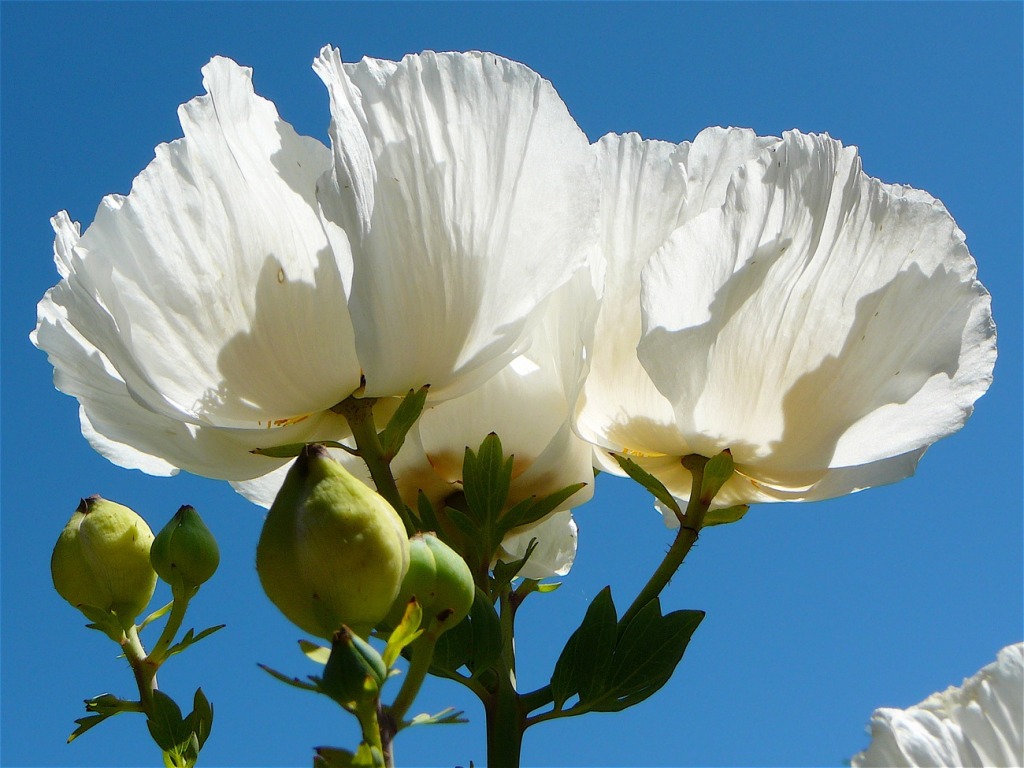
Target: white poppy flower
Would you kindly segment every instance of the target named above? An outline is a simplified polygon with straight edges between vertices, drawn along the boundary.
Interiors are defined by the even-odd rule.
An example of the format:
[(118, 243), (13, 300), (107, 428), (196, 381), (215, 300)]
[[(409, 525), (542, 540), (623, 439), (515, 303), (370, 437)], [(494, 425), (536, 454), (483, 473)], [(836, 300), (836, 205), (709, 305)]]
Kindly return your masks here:
[(392, 396), (430, 383), (435, 400), (469, 391), (519, 355), (547, 297), (586, 263), (596, 204), (588, 143), (549, 84), (523, 65), (485, 54), (423, 54), (398, 63), (369, 60), (343, 66), (336, 51), (325, 49), (315, 66), (330, 90), (333, 150), (297, 134), (251, 86), (251, 71), (219, 57), (204, 68), (206, 94), (178, 110), (185, 138), (160, 147), (127, 196), (108, 196), (84, 235), (65, 213), (55, 217), (55, 256), (62, 280), (40, 301), (33, 341), (50, 355), (58, 388), (80, 399), (83, 432), (97, 450), (115, 463), (158, 474), (186, 470), (231, 480), (258, 477), (280, 465), (281, 460), (248, 454), (252, 448), (347, 435), (345, 420), (328, 410), (366, 382), (366, 396)]
[(872, 714), (870, 726), (871, 743), (868, 749), (853, 757), (851, 763), (854, 768), (873, 766), (983, 766), (1004, 767), (1024, 765), (1024, 642), (1000, 650), (995, 662), (986, 666), (959, 687), (950, 687), (905, 710), (881, 707)]
[[(462, 466), (466, 447), (475, 450), (490, 433), (499, 435), (505, 455), (514, 457), (508, 506), (532, 496), (545, 496), (577, 482), (586, 485), (540, 522), (511, 531), (505, 538), (498, 558), (507, 561), (522, 559), (532, 538), (538, 544), (520, 575), (536, 579), (569, 573), (576, 553), (577, 527), (569, 510), (586, 502), (593, 495), (592, 447), (574, 434), (570, 426), (570, 403), (574, 402), (586, 369), (583, 352), (592, 329), (598, 300), (587, 269), (552, 296), (543, 318), (530, 335), (529, 349), (477, 389), (460, 397), (429, 405), (412, 429), (391, 467), (404, 502), (414, 509), (421, 490), (435, 506), (462, 489)], [(234, 483), (238, 491), (257, 504), (269, 507), (283, 481), (286, 467), (258, 479)], [(362, 461), (334, 448), (331, 454), (369, 485), (372, 481)]]
[[(766, 501), (821, 499), (898, 480), (911, 474), (927, 446), (961, 427), (989, 383), (996, 354), (989, 295), (976, 279), (976, 266), (946, 208), (924, 192), (874, 181), (862, 172), (856, 151), (826, 137), (790, 133), (764, 144), (732, 166), (715, 165), (697, 213), (669, 232), (652, 254), (647, 240), (642, 258), (613, 241), (608, 250), (610, 263), (641, 262), (639, 369), (621, 338), (620, 366), (593, 364), (591, 379), (617, 369), (631, 372), (617, 387), (632, 393), (618, 408), (605, 405), (581, 412), (579, 430), (600, 445), (633, 457), (681, 499), (689, 496), (690, 480), (678, 457), (693, 453), (711, 456), (730, 448), (738, 471), (716, 498), (716, 506)], [(648, 195), (670, 172), (662, 162), (660, 176), (631, 172), (636, 188)], [(618, 329), (613, 322), (598, 328), (595, 346), (599, 350)], [(610, 302), (607, 289), (601, 317), (630, 316)], [(619, 301), (635, 315), (636, 292)], [(588, 393), (608, 384), (588, 381)], [(692, 187), (683, 191), (684, 203), (695, 193)]]

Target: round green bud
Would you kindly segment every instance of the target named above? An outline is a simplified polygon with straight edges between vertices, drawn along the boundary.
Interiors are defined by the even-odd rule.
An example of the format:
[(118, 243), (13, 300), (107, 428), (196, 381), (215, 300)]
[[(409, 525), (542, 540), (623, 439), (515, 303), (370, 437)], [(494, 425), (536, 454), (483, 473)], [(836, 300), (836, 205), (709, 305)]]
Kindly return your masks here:
[(364, 638), (382, 620), (395, 599), (409, 563), (409, 543), (402, 520), (386, 500), (350, 474), (320, 445), (306, 447), (289, 471), (264, 523), (257, 549), (256, 565), (264, 591), (286, 617), (305, 631), (329, 639), (344, 624)]
[(215, 573), (220, 561), (219, 548), (212, 534), (193, 507), (186, 505), (181, 507), (168, 523), (155, 537), (150, 552), (151, 563), (158, 576), (172, 586), (179, 581), (187, 589), (193, 589), (204, 583)]
[(332, 648), (321, 679), (321, 690), (347, 708), (355, 708), (362, 703), (373, 701), (387, 677), (387, 668), (380, 654), (368, 643), (346, 627), (342, 627), (332, 637)]
[(83, 499), (58, 538), (51, 557), (51, 574), (56, 591), (75, 607), (87, 606), (115, 613), (124, 627), (130, 625), (151, 601), (157, 578), (150, 563), (149, 554), (154, 537), (147, 523), (131, 509), (98, 496)]
[(435, 619), (443, 619), (443, 631), (455, 626), (467, 616), (475, 598), (475, 586), (471, 571), (461, 556), (442, 541), (433, 533), (418, 533), (410, 539), (410, 564), (397, 598), (387, 616), (386, 623), (393, 628), (400, 622), (410, 599), (415, 597), (422, 609), (424, 627)]

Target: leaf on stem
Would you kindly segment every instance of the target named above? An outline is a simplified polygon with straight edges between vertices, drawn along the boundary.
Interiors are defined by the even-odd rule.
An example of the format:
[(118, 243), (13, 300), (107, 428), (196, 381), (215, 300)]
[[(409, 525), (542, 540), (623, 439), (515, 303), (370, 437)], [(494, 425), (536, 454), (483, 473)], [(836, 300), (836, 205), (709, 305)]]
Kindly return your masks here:
[[(307, 447), (307, 443), (293, 443), (264, 448), (257, 448), (250, 451), (250, 453), (274, 458), (295, 458)], [(338, 441), (326, 440), (316, 442), (324, 446), (343, 450), (353, 455), (358, 455), (358, 451)]]
[(414, 716), (407, 724), (408, 726), (421, 725), (446, 724), (464, 724), (470, 721), (463, 717), (464, 712), (458, 711), (451, 707), (449, 707), (431, 716), (425, 713)]
[(731, 452), (728, 448), (707, 461), (704, 467), (700, 495), (700, 500), (703, 505), (708, 506), (714, 497), (733, 474), (734, 464)]
[(184, 729), (184, 723), (180, 709), (171, 697), (159, 690), (153, 690), (153, 710), (147, 721), (149, 731), (155, 743), (166, 752), (176, 751), (182, 740), (181, 736)]
[(409, 602), (401, 620), (396, 628), (392, 631), (382, 656), (385, 666), (390, 670), (401, 653), (403, 649), (409, 645), (421, 635), (423, 631), (420, 627), (422, 622), (422, 609), (418, 602), (413, 598)]
[(172, 608), (174, 604), (172, 600), (162, 607), (148, 615), (138, 626), (138, 631), (140, 632), (149, 624), (167, 614)]
[(200, 687), (194, 694), (193, 711), (184, 719), (185, 729), (195, 736), (196, 742), (196, 754), (200, 751), (206, 742), (212, 729), (213, 715), (213, 708)]
[(469, 511), (479, 527), (490, 529), (500, 516), (508, 497), (513, 466), (513, 457), (504, 458), (500, 440), (496, 434), (491, 433), (484, 440), (476, 453), (467, 447), (464, 456), (463, 473), (464, 491)]
[(437, 640), (431, 665), (432, 670), (445, 676), (465, 667), (475, 676), (492, 666), (501, 654), (502, 644), (500, 620), (488, 596), (478, 588), (469, 614), (464, 620), (441, 635)]
[(410, 390), (404, 398), (384, 429), (379, 436), (385, 460), (389, 461), (395, 457), (400, 450), (409, 431), (421, 414), (423, 410), (428, 392), (430, 386), (425, 386), (417, 390)]
[(631, 479), (638, 483), (676, 514), (677, 518), (681, 518), (683, 513), (678, 503), (661, 481), (643, 469), (635, 462), (627, 457), (614, 453), (610, 454)]
[(619, 711), (642, 701), (660, 689), (670, 678), (682, 657), (693, 633), (704, 618), (704, 612), (683, 610), (661, 616), (660, 603), (657, 597), (640, 610), (624, 629), (616, 646), (610, 670), (607, 694), (593, 708), (598, 711)]
[(712, 510), (706, 513), (703, 523), (704, 527), (726, 524), (738, 521), (746, 514), (749, 509), (749, 505), (738, 505), (725, 508)]
[(183, 651), (187, 648), (226, 626), (223, 624), (204, 629), (199, 634), (194, 634), (194, 630), (190, 628), (179, 642), (167, 649), (163, 658), (165, 659)]
[(304, 681), (294, 677), (290, 677), (273, 669), (266, 665), (258, 662), (257, 666), (262, 669), (276, 679), (284, 683), (302, 690), (315, 691), (320, 690), (316, 684)]
[(502, 515), (498, 523), (499, 538), (503, 538), (506, 533), (515, 528), (532, 524), (547, 516), (578, 491), (587, 485), (584, 483), (577, 483), (565, 487), (540, 499), (533, 497), (524, 500), (518, 503)]
[(581, 704), (594, 699), (603, 691), (615, 651), (617, 632), (617, 615), (609, 587), (605, 587), (592, 601), (579, 627), (568, 640), (555, 666), (551, 680), (551, 688), (556, 711), (561, 709), (569, 698), (578, 693)]
[(303, 639), (299, 639), (298, 643), (303, 653), (311, 660), (322, 665), (326, 664), (330, 655), (331, 649)]

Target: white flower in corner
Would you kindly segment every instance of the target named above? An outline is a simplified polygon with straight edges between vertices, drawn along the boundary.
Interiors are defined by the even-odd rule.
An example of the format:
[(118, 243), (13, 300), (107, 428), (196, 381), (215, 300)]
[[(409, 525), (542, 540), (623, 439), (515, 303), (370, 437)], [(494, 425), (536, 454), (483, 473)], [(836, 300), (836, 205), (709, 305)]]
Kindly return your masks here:
[(270, 103), (254, 94), (250, 70), (218, 57), (203, 69), (207, 94), (179, 108), (184, 138), (157, 148), (155, 159), (134, 182), (130, 195), (105, 197), (93, 224), (83, 233), (65, 212), (55, 217), (55, 257), (62, 280), (40, 302), (33, 342), (51, 357), (57, 388), (78, 398), (83, 432), (95, 449), (115, 463), (159, 475), (185, 470), (234, 480), (263, 476), (283, 461), (249, 454), (253, 448), (346, 436), (347, 426), (330, 408), (365, 384), (365, 396), (393, 396), (429, 384), (434, 401), (470, 391), (518, 356), (546, 298), (586, 263), (597, 203), (588, 142), (549, 83), (524, 66), (489, 54), (424, 54), (393, 62), (370, 60), (344, 66), (336, 50), (325, 48), (315, 65), (330, 94), (332, 149), (294, 132)]
[[(996, 354), (989, 295), (976, 278), (976, 267), (959, 230), (943, 206), (923, 191), (882, 183), (863, 174), (856, 151), (824, 136), (808, 136), (793, 132), (763, 145), (744, 144), (748, 154), (719, 152), (702, 187), (691, 183), (688, 165), (704, 135), (679, 160), (667, 157), (646, 174), (634, 173), (634, 195), (647, 195), (668, 185), (682, 211), (689, 210), (696, 194), (697, 212), (672, 229), (670, 215), (645, 226), (665, 236), (636, 238), (642, 257), (626, 237), (606, 242), (610, 272), (625, 268), (640, 287), (611, 304), (607, 290), (594, 348), (613, 347), (616, 332), (626, 380), (613, 383), (627, 398), (595, 402), (616, 366), (594, 364), (580, 418), (580, 432), (604, 448), (633, 457), (680, 498), (688, 498), (691, 480), (678, 458), (693, 453), (709, 456), (730, 448), (737, 472), (715, 499), (716, 506), (768, 501), (822, 499), (898, 480), (910, 475), (929, 444), (960, 429), (989, 384)], [(616, 317), (635, 318), (638, 301), (642, 327), (617, 324)], [(629, 352), (631, 339), (638, 338), (636, 365)]]
[(867, 768), (871, 766), (991, 766), (1001, 768), (1024, 765), (1024, 642), (1000, 650), (995, 662), (986, 666), (959, 687), (951, 687), (908, 709), (880, 708), (872, 714), (870, 728), (872, 742), (867, 750), (856, 755), (851, 762), (853, 768)]

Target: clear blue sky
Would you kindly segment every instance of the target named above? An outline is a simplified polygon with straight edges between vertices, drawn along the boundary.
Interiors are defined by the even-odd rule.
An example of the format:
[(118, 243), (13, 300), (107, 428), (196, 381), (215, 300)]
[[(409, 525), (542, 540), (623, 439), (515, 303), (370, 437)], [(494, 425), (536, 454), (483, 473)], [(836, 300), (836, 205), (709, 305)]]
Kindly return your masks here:
[[(308, 765), (314, 744), (354, 745), (353, 724), (330, 701), (284, 687), (257, 669), (257, 661), (299, 674), (312, 671), (294, 645), (301, 632), (287, 623), (261, 594), (252, 561), (263, 514), (222, 484), (185, 475), (161, 480), (114, 467), (92, 452), (78, 432), (77, 402), (53, 390), (49, 363), (28, 341), (38, 299), (56, 281), (48, 217), (63, 208), (86, 226), (106, 193), (126, 193), (158, 143), (179, 137), (175, 107), (202, 91), (199, 68), (216, 53), (253, 67), (255, 85), (299, 131), (327, 142), (328, 99), (309, 64), (324, 43), (337, 44), (348, 61), (427, 50), (486, 49), (523, 62), (549, 78), (591, 140), (611, 130), (682, 142), (709, 125), (736, 125), (775, 135), (788, 128), (825, 132), (861, 148), (868, 174), (926, 189), (945, 203), (964, 232), (992, 298), (1001, 348), (993, 385), (962, 432), (933, 447), (911, 480), (828, 503), (755, 507), (740, 524), (708, 531), (662, 599), (667, 607), (708, 611), (675, 678), (660, 693), (627, 713), (545, 723), (527, 733), (523, 762), (529, 765), (838, 765), (867, 744), (864, 728), (873, 707), (909, 705), (992, 662), (999, 648), (1022, 639), (1021, 329), (1022, 203), (1022, 4), (352, 4), (80, 4), (4, 2), (2, 8), (2, 448), (2, 759), (4, 765), (154, 765), (160, 762), (140, 717), (120, 716), (69, 746), (64, 743), (85, 698), (108, 690), (129, 696), (133, 680), (114, 647), (53, 592), (47, 567), (53, 542), (81, 496), (97, 493), (133, 506), (158, 529), (183, 502), (198, 508), (222, 544), (222, 568), (194, 603), (189, 622), (199, 627), (226, 621), (228, 628), (167, 665), (160, 684), (183, 702), (200, 683), (216, 706), (216, 720), (203, 765)], [(601, 478), (596, 501), (579, 510), (580, 549), (576, 567), (556, 594), (532, 597), (521, 614), (519, 648), (523, 689), (539, 686), (591, 598), (609, 581), (620, 604), (627, 604), (671, 540), (646, 498), (624, 480)], [(423, 709), (466, 708), (471, 725), (407, 731), (396, 743), (401, 765), (483, 764), (483, 712), (456, 684), (434, 680), (420, 702)]]

